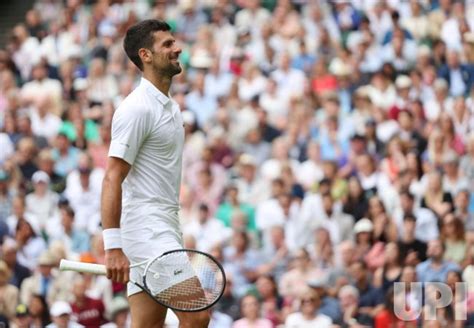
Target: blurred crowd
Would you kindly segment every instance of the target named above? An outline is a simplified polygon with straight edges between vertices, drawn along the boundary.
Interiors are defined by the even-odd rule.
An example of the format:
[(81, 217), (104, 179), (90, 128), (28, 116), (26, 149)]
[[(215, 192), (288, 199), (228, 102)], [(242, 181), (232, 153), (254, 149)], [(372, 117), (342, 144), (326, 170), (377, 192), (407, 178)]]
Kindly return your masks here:
[[(112, 283), (104, 277), (58, 272), (60, 258), (103, 264), (104, 254), (100, 223), (101, 184), (110, 140), (111, 120), (114, 110), (140, 81), (140, 72), (126, 57), (122, 44), (126, 29), (142, 19), (155, 18), (168, 22), (183, 51), (179, 59), (184, 71), (173, 80), (171, 95), (181, 106), (186, 135), (180, 211), (185, 247), (212, 253), (224, 266), (228, 280), (224, 296), (212, 310), (211, 327), (417, 327), (466, 327), (474, 323), (474, 2), (467, 0), (366, 0), (340, 1), (311, 0), (97, 0), (37, 0), (33, 9), (9, 33), (8, 41), (0, 53), (0, 321), (13, 327), (128, 327), (129, 317), (124, 286)], [(453, 300), (446, 308), (436, 310), (437, 291), (411, 289), (410, 282), (443, 282), (453, 294)], [(404, 316), (396, 316), (393, 304), (404, 304)], [(166, 326), (176, 327), (176, 319), (169, 313)], [(436, 320), (424, 314), (435, 308)], [(401, 290), (393, 288), (396, 282), (406, 283)]]

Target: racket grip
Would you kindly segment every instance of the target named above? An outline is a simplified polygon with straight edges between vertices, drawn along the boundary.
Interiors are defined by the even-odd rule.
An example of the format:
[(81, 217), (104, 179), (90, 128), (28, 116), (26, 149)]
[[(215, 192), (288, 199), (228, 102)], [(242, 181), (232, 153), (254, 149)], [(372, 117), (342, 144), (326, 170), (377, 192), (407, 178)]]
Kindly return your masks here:
[(61, 271), (71, 271), (101, 275), (106, 275), (107, 273), (105, 265), (96, 264), (73, 261), (63, 259), (60, 261), (60, 265), (59, 267)]

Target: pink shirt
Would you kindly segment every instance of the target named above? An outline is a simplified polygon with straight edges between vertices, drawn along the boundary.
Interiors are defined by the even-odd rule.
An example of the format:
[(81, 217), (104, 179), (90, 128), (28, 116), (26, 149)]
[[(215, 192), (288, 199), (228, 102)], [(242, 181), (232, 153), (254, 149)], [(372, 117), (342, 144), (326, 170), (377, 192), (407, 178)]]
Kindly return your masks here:
[(273, 325), (271, 321), (267, 319), (259, 319), (256, 321), (252, 323), (247, 319), (243, 318), (238, 320), (233, 324), (232, 328), (273, 328)]

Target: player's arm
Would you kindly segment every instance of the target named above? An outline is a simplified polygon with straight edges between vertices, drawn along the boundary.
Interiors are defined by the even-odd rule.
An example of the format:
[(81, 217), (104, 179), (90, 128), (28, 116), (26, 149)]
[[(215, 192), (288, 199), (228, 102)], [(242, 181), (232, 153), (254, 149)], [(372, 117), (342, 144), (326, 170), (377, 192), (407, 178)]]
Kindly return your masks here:
[(107, 167), (103, 181), (102, 187), (101, 204), (101, 216), (104, 233), (105, 263), (107, 270), (107, 277), (115, 281), (124, 283), (129, 280), (129, 262), (122, 250), (121, 244), (120, 227), (121, 206), (122, 198), (122, 183), (128, 174), (131, 165), (124, 160), (116, 157), (108, 157)]

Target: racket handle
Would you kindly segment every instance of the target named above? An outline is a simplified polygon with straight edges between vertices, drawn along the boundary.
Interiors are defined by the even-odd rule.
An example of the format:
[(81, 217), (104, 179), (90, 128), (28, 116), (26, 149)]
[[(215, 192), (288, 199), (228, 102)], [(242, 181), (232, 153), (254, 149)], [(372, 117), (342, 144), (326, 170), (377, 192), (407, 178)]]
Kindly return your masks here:
[(106, 275), (107, 273), (105, 265), (96, 264), (73, 261), (63, 259), (60, 261), (60, 265), (59, 267), (61, 271), (71, 271), (101, 275)]

